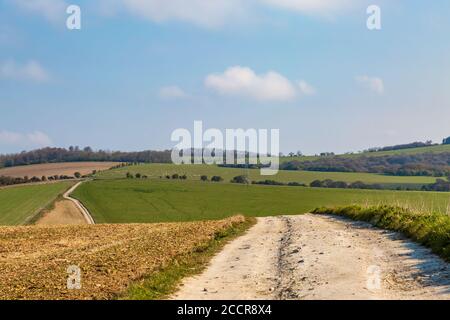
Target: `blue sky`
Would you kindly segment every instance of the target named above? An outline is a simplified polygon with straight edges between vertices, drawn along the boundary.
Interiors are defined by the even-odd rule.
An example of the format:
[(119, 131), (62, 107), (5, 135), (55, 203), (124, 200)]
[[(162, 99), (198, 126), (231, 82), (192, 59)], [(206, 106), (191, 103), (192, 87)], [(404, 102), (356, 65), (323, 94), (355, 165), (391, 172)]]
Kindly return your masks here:
[[(177, 128), (192, 129), (194, 120), (203, 120), (205, 128), (280, 128), (281, 150), (285, 152), (300, 150), (308, 154), (326, 151), (342, 152), (429, 139), (439, 141), (450, 134), (450, 41), (450, 2), (415, 0), (279, 0), (146, 0), (67, 1), (63, 0), (0, 0), (0, 153), (15, 152), (47, 145), (68, 147), (75, 145), (114, 150), (171, 149), (170, 134)], [(70, 4), (80, 5), (82, 15), (82, 30), (66, 29), (66, 7)], [(371, 3), (381, 7), (382, 30), (372, 32), (366, 28), (367, 8)]]

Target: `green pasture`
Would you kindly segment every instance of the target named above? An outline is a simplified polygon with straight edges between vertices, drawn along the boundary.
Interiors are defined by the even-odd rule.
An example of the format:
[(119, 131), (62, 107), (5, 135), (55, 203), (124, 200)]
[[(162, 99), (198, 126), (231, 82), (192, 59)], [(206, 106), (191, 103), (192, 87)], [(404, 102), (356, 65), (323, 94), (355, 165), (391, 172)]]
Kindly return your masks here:
[(399, 184), (403, 185), (412, 184), (427, 184), (436, 182), (436, 178), (432, 177), (411, 177), (393, 176), (365, 173), (322, 172), (302, 171), (279, 171), (277, 175), (273, 176), (262, 176), (259, 169), (243, 169), (227, 168), (205, 165), (188, 165), (160, 164), (142, 164), (133, 166), (100, 172), (96, 177), (100, 179), (110, 179), (125, 178), (127, 172), (134, 174), (138, 173), (146, 175), (150, 178), (158, 178), (177, 173), (181, 175), (186, 174), (190, 180), (200, 180), (201, 175), (205, 175), (210, 178), (215, 175), (220, 176), (227, 182), (237, 175), (248, 174), (249, 178), (256, 181), (269, 179), (284, 182), (298, 182), (308, 184), (315, 180), (322, 180), (329, 179), (337, 181), (353, 182), (360, 181), (370, 184), (376, 183), (383, 184)]
[(55, 199), (72, 185), (72, 182), (60, 182), (55, 183), (32, 185), (25, 185), (6, 187), (0, 189), (0, 225), (20, 225), (25, 223), (40, 211), (51, 204)]
[(358, 203), (363, 204), (393, 204), (401, 206), (413, 207), (421, 210), (447, 212), (449, 193), (384, 191), (337, 189), (322, 189), (299, 187), (262, 186), (192, 181), (181, 181), (120, 179), (118, 180), (100, 180), (88, 182), (80, 186), (75, 192), (73, 196), (82, 201), (98, 223), (163, 222), (188, 221), (208, 219), (219, 219), (237, 214), (243, 214), (247, 216), (261, 216), (302, 214), (323, 206), (340, 206)]

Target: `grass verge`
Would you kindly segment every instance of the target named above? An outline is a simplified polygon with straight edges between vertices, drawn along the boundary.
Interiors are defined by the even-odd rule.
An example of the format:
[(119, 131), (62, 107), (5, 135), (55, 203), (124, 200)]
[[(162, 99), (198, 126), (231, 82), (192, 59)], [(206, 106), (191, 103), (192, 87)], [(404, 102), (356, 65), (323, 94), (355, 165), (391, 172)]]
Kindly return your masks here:
[(434, 253), (438, 255), (448, 262), (450, 262), (450, 216), (446, 214), (436, 213), (421, 213), (399, 207), (389, 206), (361, 207), (363, 206), (349, 206), (347, 207), (325, 208), (314, 209), (313, 213), (320, 214), (329, 214), (347, 217), (353, 220), (363, 221), (368, 222), (378, 227), (389, 230), (398, 231), (413, 240), (431, 249)]
[(119, 300), (160, 300), (169, 298), (171, 294), (175, 293), (179, 285), (184, 278), (201, 273), (207, 266), (212, 257), (217, 253), (230, 241), (241, 235), (257, 222), (255, 218), (246, 218), (244, 223), (237, 224), (232, 226), (227, 229), (217, 232), (212, 240), (203, 245), (196, 247), (191, 253), (183, 255), (174, 260), (168, 265), (149, 276), (131, 285), (126, 292), (118, 297)]

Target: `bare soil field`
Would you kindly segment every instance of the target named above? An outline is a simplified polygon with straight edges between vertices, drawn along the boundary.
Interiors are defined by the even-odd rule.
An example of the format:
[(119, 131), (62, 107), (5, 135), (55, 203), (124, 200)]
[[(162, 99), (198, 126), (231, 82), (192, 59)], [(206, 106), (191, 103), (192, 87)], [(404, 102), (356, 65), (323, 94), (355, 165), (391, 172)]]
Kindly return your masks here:
[(109, 169), (119, 163), (113, 162), (69, 162), (67, 163), (55, 163), (21, 166), (5, 168), (0, 169), (0, 176), (22, 177), (27, 176), (30, 178), (34, 176), (39, 177), (45, 176), (64, 175), (73, 176), (75, 172), (79, 172), (83, 175), (90, 174), (94, 170), (100, 171)]
[(44, 213), (40, 219), (36, 223), (36, 225), (84, 225), (88, 224), (86, 220), (83, 215), (78, 208), (72, 201), (66, 200), (62, 200), (55, 203), (54, 208)]
[[(179, 256), (188, 254), (203, 246), (217, 234), (233, 226), (244, 222), (244, 217), (235, 217), (218, 221), (158, 224), (96, 225), (55, 227), (49, 226), (15, 227), (0, 227), (0, 295), (0, 299), (113, 299), (126, 290), (131, 282), (139, 280), (172, 262)], [(68, 274), (68, 266), (77, 265), (81, 270), (81, 290), (71, 290), (67, 288)]]
[(352, 221), (336, 216), (309, 215), (259, 218), (258, 223), (243, 236), (225, 246), (223, 251), (213, 258), (207, 270), (202, 274), (185, 280), (178, 293), (172, 297), (176, 299), (231, 299), (283, 299), (317, 300), (336, 299), (340, 300), (403, 299), (450, 299), (450, 266), (427, 249), (406, 239), (397, 233), (374, 228), (366, 223)]

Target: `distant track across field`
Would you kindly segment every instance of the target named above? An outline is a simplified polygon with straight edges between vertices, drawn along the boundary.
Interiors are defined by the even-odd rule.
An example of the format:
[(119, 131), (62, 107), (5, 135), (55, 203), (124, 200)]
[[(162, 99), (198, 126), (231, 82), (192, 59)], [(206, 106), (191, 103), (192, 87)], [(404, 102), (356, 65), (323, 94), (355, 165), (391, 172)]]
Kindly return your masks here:
[(75, 190), (77, 188), (85, 181), (80, 181), (64, 193), (63, 198), (72, 202), (73, 202), (83, 215), (88, 224), (92, 224), (91, 225), (95, 224), (95, 222), (88, 210), (79, 200), (75, 199), (70, 196)]

